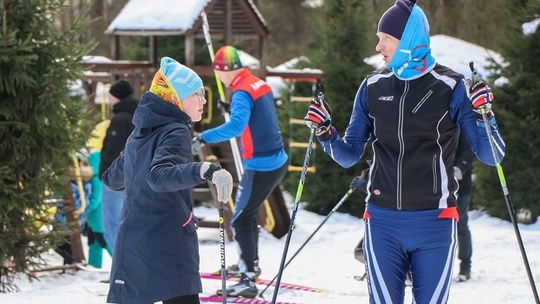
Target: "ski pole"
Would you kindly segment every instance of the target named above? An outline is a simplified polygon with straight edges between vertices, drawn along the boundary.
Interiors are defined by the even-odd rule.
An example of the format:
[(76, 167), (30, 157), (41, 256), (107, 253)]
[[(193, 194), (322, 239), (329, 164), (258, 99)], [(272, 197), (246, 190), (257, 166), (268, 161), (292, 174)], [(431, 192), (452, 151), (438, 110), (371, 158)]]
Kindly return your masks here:
[[(491, 149), (494, 159), (498, 175), (508, 210), (510, 217), (518, 243), (519, 247), (525, 266), (536, 304), (540, 304), (540, 301), (530, 266), (517, 222), (515, 211), (512, 203), (510, 197), (503, 171), (495, 146), (494, 140), (492, 136), (485, 107), (480, 108), (482, 118), (486, 131)], [(468, 63), (472, 73), (472, 83), (480, 82), (480, 77), (474, 67), (474, 62)]]
[(222, 288), (222, 298), (223, 304), (227, 303), (227, 297), (226, 278), (226, 274), (225, 249), (225, 239), (224, 216), (224, 202), (220, 202), (219, 210), (218, 212), (219, 220), (218, 218), (219, 224), (220, 246), (220, 269)]
[[(291, 236), (294, 229), (294, 223), (295, 219), (298, 209), (299, 205), (299, 201), (301, 197), (303, 191), (303, 187), (311, 153), (313, 149), (313, 142), (315, 134), (315, 127), (311, 126), (310, 129), (310, 134), (303, 165), (299, 182), (294, 202), (293, 210), (285, 244), (280, 265), (277, 276), (277, 278), (272, 300), (272, 304), (275, 304), (277, 300), (277, 297), (286, 259), (288, 248), (290, 244)], [(324, 94), (322, 90), (322, 85), (320, 85), (321, 89), (318, 95), (318, 98), (322, 105), (324, 103)]]
[[(339, 208), (347, 199), (352, 193), (355, 190), (351, 187), (348, 191), (335, 206), (315, 230), (306, 240), (300, 247), (296, 252), (288, 261), (282, 268), (286, 268), (299, 253), (312, 238), (325, 223), (330, 217), (332, 214), (336, 212)], [(269, 288), (276, 279), (277, 275), (267, 284), (267, 285), (264, 289), (258, 296), (263, 297), (264, 292)]]
[[(229, 140), (233, 154), (234, 163), (238, 178), (239, 182), (243, 173), (242, 161), (236, 138), (232, 136)], [(208, 18), (204, 10), (201, 12), (202, 24), (205, 39), (208, 49), (212, 63), (213, 63), (215, 55), (210, 34), (209, 24), (207, 19)], [(214, 71), (214, 75), (216, 79), (217, 86), (220, 97), (221, 100), (226, 101), (225, 96), (222, 84), (220, 80), (216, 71)], [(222, 113), (226, 122), (230, 121), (230, 116), (228, 112), (222, 109)]]

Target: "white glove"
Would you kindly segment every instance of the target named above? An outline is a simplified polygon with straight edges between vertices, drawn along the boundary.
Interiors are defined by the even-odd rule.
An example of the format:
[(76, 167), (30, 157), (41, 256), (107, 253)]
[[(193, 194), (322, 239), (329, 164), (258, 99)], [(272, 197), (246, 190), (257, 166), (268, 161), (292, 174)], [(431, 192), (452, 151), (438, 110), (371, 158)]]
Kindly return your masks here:
[(219, 202), (227, 202), (232, 193), (233, 187), (233, 181), (232, 177), (230, 173), (224, 169), (217, 163), (204, 162), (201, 167), (201, 177), (207, 180), (209, 180), (215, 185), (217, 194), (217, 198)]
[(462, 172), (459, 167), (454, 166), (454, 175), (458, 181), (463, 179), (463, 175)]

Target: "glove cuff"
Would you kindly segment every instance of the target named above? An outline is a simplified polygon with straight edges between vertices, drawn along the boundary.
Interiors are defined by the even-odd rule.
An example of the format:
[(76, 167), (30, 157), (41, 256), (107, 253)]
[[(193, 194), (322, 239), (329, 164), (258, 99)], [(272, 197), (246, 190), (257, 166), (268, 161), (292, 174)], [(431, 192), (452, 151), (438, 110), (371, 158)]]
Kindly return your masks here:
[[(476, 117), (478, 121), (483, 121), (483, 119), (482, 114), (481, 114), (476, 111), (474, 111), (475, 117)], [(494, 116), (494, 114), (492, 110), (490, 110), (486, 113), (486, 117), (489, 121), (490, 118)]]
[(218, 108), (223, 111), (227, 113), (230, 113), (230, 103), (227, 102), (220, 99), (218, 99)]
[[(219, 163), (212, 163), (206, 162), (202, 164), (201, 171), (206, 173), (203, 174), (203, 178), (207, 180), (211, 180), (214, 172), (222, 169), (222, 168)], [(202, 171), (206, 165), (208, 169), (206, 171)]]
[[(330, 140), (331, 137), (335, 130), (336, 129), (332, 126), (329, 126), (331, 127), (325, 130), (318, 129), (317, 129), (315, 134), (318, 138), (318, 139), (322, 141), (326, 141)], [(320, 130), (320, 134), (318, 131)]]

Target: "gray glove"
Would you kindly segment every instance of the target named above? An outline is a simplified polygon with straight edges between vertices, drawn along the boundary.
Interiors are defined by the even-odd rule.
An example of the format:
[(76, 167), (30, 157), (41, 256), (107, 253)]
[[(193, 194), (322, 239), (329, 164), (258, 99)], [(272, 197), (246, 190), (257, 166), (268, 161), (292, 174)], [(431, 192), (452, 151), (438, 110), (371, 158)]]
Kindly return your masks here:
[(217, 198), (219, 202), (227, 202), (230, 197), (232, 193), (233, 187), (233, 181), (232, 177), (230, 173), (224, 169), (217, 163), (204, 162), (201, 167), (202, 178), (209, 180), (215, 185), (217, 194)]
[(192, 140), (192, 145), (191, 147), (193, 156), (194, 155), (198, 155), (198, 153), (201, 148), (201, 147), (205, 145), (205, 141), (202, 139), (201, 134), (202, 133), (194, 132), (194, 136)]
[(463, 175), (462, 172), (459, 167), (455, 166), (454, 167), (454, 175), (458, 181), (463, 179)]

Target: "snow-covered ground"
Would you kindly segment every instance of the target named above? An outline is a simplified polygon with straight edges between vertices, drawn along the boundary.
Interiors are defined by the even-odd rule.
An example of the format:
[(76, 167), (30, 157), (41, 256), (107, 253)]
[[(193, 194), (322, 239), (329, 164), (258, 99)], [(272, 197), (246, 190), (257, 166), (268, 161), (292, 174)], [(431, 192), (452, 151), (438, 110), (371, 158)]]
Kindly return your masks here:
[[(353, 251), (364, 231), (364, 225), (361, 220), (352, 216), (335, 212), (283, 272), (282, 282), (302, 284), (337, 291), (335, 294), (292, 291), (281, 288), (279, 292), (278, 301), (287, 301), (310, 304), (369, 303), (366, 282), (354, 280), (354, 276), (364, 274), (364, 265), (354, 259)], [(472, 232), (474, 251), (473, 256), (472, 279), (464, 283), (453, 283), (448, 303), (462, 304), (495, 303), (517, 304), (534, 303), (534, 298), (517, 242), (516, 236), (511, 223), (490, 217), (480, 211), (470, 211), (470, 227)], [(9, 304), (44, 304), (75, 303), (82, 304), (105, 303), (105, 296), (96, 294), (106, 292), (108, 285), (98, 282), (108, 277), (107, 273), (80, 271), (70, 274), (53, 273), (31, 283), (23, 276), (15, 281), (22, 291), (16, 293), (0, 294), (0, 303)], [(261, 278), (273, 279), (279, 267), (286, 237), (279, 240), (262, 230), (260, 240), (260, 254), (262, 273)], [(219, 250), (219, 234), (217, 229), (199, 228), (200, 242), (201, 272), (211, 272), (220, 269)], [(302, 210), (301, 205), (295, 220), (296, 227), (293, 232), (287, 257), (290, 258), (326, 217)], [(540, 221), (533, 225), (519, 225), (520, 230), (536, 284), (540, 289)], [(238, 256), (234, 242), (226, 242), (226, 259), (228, 265), (236, 262)], [(220, 280), (203, 280), (204, 293), (212, 293), (221, 288)], [(209, 220), (218, 216), (217, 209), (197, 207), (196, 214)], [(411, 303), (411, 289), (407, 287), (405, 303)], [(104, 268), (109, 268), (111, 261), (110, 257), (105, 253)], [(272, 299), (273, 288), (269, 288), (264, 295), (267, 300)], [(310, 188), (306, 183), (305, 192)], [(458, 271), (456, 262), (454, 272)], [(350, 199), (359, 199), (353, 195)]]

